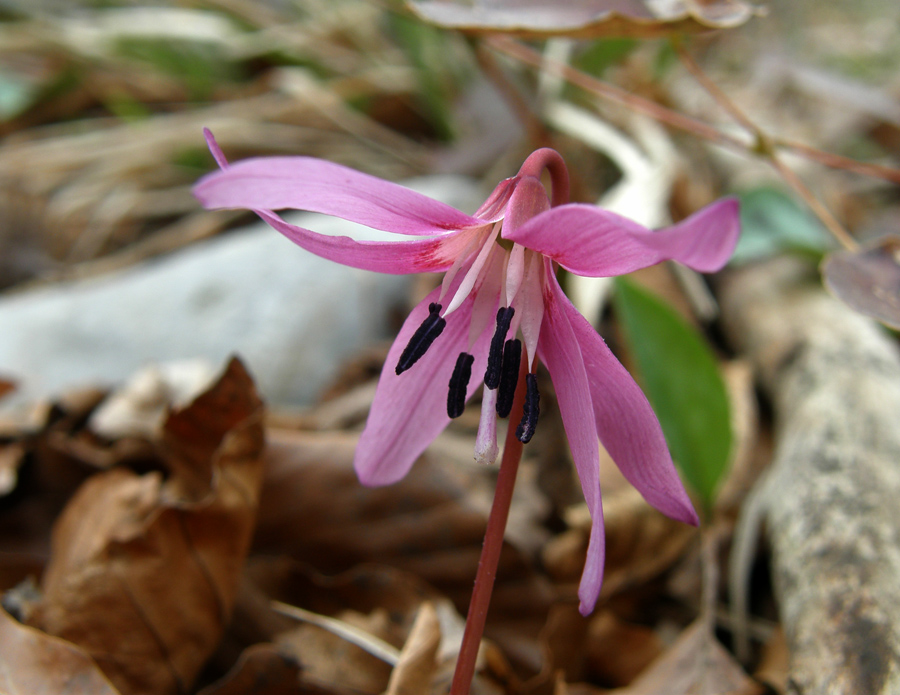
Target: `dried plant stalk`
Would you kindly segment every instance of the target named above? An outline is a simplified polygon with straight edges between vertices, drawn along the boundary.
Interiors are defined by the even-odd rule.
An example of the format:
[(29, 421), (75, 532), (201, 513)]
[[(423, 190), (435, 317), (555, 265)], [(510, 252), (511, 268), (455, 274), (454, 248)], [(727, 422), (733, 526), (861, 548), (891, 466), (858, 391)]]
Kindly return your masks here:
[(791, 653), (791, 692), (820, 695), (900, 693), (900, 518), (896, 513), (900, 484), (900, 428), (896, 427), (900, 403), (900, 357), (895, 343), (873, 322), (826, 295), (810, 274), (788, 258), (741, 271), (727, 280), (723, 293), (723, 307), (731, 337), (748, 353), (774, 402), (777, 440), (773, 466), (761, 491), (774, 558), (773, 567), (781, 614)]

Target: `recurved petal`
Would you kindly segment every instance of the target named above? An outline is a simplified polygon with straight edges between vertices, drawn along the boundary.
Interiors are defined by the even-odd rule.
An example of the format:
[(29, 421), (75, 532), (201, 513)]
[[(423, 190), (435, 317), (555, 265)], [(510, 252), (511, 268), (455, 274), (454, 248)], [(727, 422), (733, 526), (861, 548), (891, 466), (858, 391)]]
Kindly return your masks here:
[(206, 208), (244, 208), (252, 210), (296, 209), (332, 215), (378, 229), (401, 234), (420, 235), (442, 234), (448, 231), (483, 226), (486, 222), (461, 212), (452, 207), (394, 183), (386, 181), (328, 161), (306, 157), (268, 157), (243, 160), (203, 177), (194, 188), (194, 194)]
[(617, 360), (603, 340), (560, 290), (558, 294), (559, 302), (568, 318), (581, 352), (587, 374), (597, 433), (604, 446), (627, 480), (640, 492), (647, 502), (671, 518), (697, 525), (699, 520), (674, 466), (659, 422), (646, 397), (629, 373)]
[(345, 236), (332, 236), (321, 234), (287, 222), (273, 212), (262, 210), (255, 210), (262, 219), (297, 245), (314, 254), (347, 266), (388, 274), (400, 274), (445, 271), (452, 263), (456, 252), (465, 245), (465, 232), (453, 232), (441, 236), (412, 240), (408, 239), (388, 242), (372, 241), (358, 241)]
[(667, 260), (674, 260), (702, 272), (714, 272), (725, 264), (733, 251), (739, 235), (738, 201), (728, 198), (711, 204), (677, 225), (655, 232), (612, 212), (590, 205), (572, 204), (555, 207), (533, 218), (517, 229), (505, 230), (504, 237), (548, 256), (573, 273), (594, 277), (618, 276)]
[(545, 293), (546, 308), (538, 346), (538, 356), (545, 364), (553, 381), (566, 434), (592, 521), (591, 535), (585, 564), (579, 589), (580, 613), (588, 615), (594, 608), (601, 588), (605, 553), (605, 541), (599, 479), (599, 448), (591, 403), (591, 394), (585, 364), (573, 328), (565, 311), (568, 302), (555, 280), (551, 279), (549, 283), (550, 292)]
[[(447, 320), (446, 327), (424, 355), (408, 370), (399, 375), (394, 372), (400, 355), (415, 331), (427, 316), (429, 303), (438, 301), (440, 288), (436, 288), (415, 308), (405, 322), (387, 357), (378, 385), (367, 423), (358, 443), (355, 459), (355, 467), (360, 480), (364, 485), (377, 486), (390, 484), (404, 477), (418, 457), (450, 421), (447, 412), (447, 398), (449, 383), (458, 354), (468, 348), (469, 319), (474, 299), (470, 296)], [(479, 386), (486, 367), (490, 331), (485, 331), (469, 351), (474, 355), (471, 380), (467, 389), (467, 400)]]

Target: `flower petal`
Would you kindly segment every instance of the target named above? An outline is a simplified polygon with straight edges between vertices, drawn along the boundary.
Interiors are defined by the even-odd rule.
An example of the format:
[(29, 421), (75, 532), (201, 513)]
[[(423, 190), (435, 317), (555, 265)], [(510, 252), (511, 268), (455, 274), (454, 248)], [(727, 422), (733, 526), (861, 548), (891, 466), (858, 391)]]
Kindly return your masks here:
[(307, 157), (268, 157), (243, 160), (203, 177), (194, 188), (194, 194), (206, 208), (244, 208), (254, 210), (296, 209), (332, 215), (378, 229), (401, 234), (420, 235), (442, 234), (448, 231), (483, 226), (484, 221), (461, 212), (452, 207), (394, 183), (386, 181), (331, 162)]
[[(407, 371), (398, 376), (394, 370), (401, 353), (417, 328), (427, 316), (429, 304), (437, 301), (441, 289), (436, 287), (412, 312), (405, 322), (388, 354), (378, 385), (367, 423), (358, 443), (354, 464), (360, 480), (364, 485), (375, 486), (391, 484), (404, 476), (418, 457), (450, 421), (447, 411), (448, 386), (458, 354), (467, 349), (470, 318), (474, 301), (472, 296), (466, 299), (457, 311), (448, 318), (445, 329), (424, 355)], [(478, 339), (470, 351), (474, 356), (472, 375), (467, 391), (467, 400), (479, 386), (485, 370), (491, 333), (486, 330)]]
[(667, 260), (675, 260), (701, 272), (714, 272), (725, 264), (733, 251), (739, 235), (738, 202), (734, 199), (723, 199), (701, 210), (677, 225), (655, 232), (612, 212), (590, 205), (572, 204), (555, 207), (533, 218), (517, 229), (504, 230), (503, 237), (542, 253), (572, 272), (583, 276), (602, 277), (621, 275)]
[(273, 212), (256, 209), (257, 214), (266, 222), (300, 247), (323, 258), (348, 266), (382, 273), (395, 274), (444, 271), (451, 265), (458, 247), (465, 245), (469, 230), (422, 239), (391, 242), (371, 241), (358, 241), (345, 236), (333, 236), (320, 234), (287, 222)]
[(647, 502), (671, 518), (697, 525), (699, 520), (672, 461), (660, 424), (646, 397), (629, 373), (618, 361), (591, 325), (559, 290), (559, 302), (566, 314), (580, 348), (588, 378), (597, 432), (604, 446), (627, 480), (640, 492)]
[[(605, 541), (599, 479), (599, 448), (593, 415), (588, 377), (577, 339), (564, 308), (568, 301), (553, 278), (548, 284), (549, 291), (545, 293), (545, 315), (538, 345), (538, 356), (544, 362), (552, 378), (566, 434), (592, 521), (591, 534), (586, 561), (579, 588), (580, 610), (583, 615), (589, 614), (594, 608), (601, 588), (605, 550)], [(552, 279), (552, 272), (547, 267), (548, 274)]]

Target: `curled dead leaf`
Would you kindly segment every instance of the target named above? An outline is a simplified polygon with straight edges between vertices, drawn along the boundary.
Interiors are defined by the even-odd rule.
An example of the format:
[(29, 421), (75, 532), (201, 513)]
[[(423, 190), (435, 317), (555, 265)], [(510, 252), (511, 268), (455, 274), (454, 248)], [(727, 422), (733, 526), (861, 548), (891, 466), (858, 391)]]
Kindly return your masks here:
[(421, 606), (400, 657), (391, 674), (386, 695), (413, 695), (430, 692), (438, 665), (437, 656), (441, 641), (441, 632), (439, 618), (432, 603), (425, 602)]
[(900, 236), (888, 236), (878, 240), (875, 244), (856, 251), (843, 250), (832, 253), (823, 261), (822, 272), (826, 286), (836, 297), (858, 312), (876, 319), (895, 329), (900, 329)]
[(696, 693), (728, 693), (732, 695), (761, 695), (763, 689), (749, 677), (729, 653), (722, 647), (701, 619), (682, 632), (672, 646), (629, 686), (612, 692), (618, 695), (692, 695)]
[(406, 0), (411, 9), (425, 21), (447, 28), (473, 33), (504, 33), (530, 38), (565, 36), (579, 38), (624, 37), (647, 38), (736, 27), (744, 23), (758, 11), (740, 0), (568, 0), (559, 3), (548, 0), (485, 0), (476, 3), (444, 0)]
[(84, 648), (123, 693), (170, 693), (187, 691), (217, 643), (230, 616), (255, 517), (261, 476), (263, 439), (262, 406), (247, 371), (234, 359), (216, 384), (188, 406), (168, 416), (159, 450), (173, 473), (166, 481), (158, 471), (140, 475), (120, 467), (91, 477), (74, 495), (54, 526), (51, 560), (42, 582), (44, 597), (33, 613), (31, 623)]
[(56, 695), (63, 693), (94, 695), (120, 695), (89, 656), (75, 645), (19, 623), (0, 607), (0, 693), (27, 693), (31, 695)]

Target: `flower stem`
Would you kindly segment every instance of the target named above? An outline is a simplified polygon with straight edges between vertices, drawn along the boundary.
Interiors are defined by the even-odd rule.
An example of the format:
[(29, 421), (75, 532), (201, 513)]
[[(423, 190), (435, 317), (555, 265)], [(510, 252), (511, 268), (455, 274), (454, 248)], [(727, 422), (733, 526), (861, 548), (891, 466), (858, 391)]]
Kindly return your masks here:
[(461, 646), (450, 690), (450, 695), (468, 695), (474, 675), (478, 651), (485, 624), (504, 539), (504, 534), (523, 446), (515, 434), (516, 428), (514, 424), (522, 417), (525, 394), (525, 383), (526, 361), (522, 360), (519, 375), (492, 506), (486, 530), (485, 537), (467, 617)]

